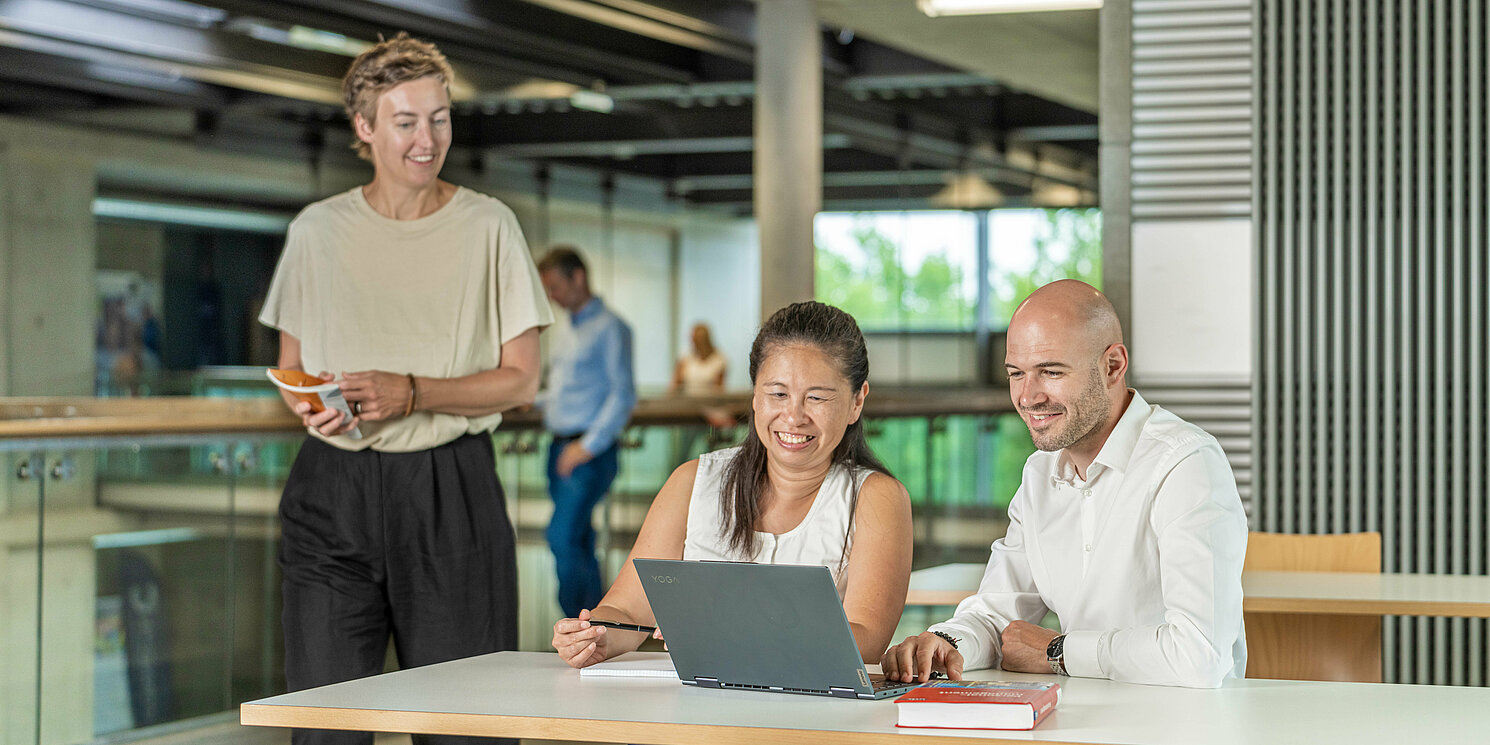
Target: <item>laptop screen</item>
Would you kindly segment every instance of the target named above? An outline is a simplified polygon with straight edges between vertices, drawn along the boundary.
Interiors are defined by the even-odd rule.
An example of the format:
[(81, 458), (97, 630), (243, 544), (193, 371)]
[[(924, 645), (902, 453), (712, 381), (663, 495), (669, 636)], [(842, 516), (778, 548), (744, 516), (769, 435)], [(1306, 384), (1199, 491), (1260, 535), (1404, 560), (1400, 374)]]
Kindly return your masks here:
[(783, 688), (825, 693), (834, 688), (868, 691), (870, 684), (830, 574), (826, 567), (636, 559), (635, 565), (680, 677), (684, 680), (718, 681), (731, 687)]

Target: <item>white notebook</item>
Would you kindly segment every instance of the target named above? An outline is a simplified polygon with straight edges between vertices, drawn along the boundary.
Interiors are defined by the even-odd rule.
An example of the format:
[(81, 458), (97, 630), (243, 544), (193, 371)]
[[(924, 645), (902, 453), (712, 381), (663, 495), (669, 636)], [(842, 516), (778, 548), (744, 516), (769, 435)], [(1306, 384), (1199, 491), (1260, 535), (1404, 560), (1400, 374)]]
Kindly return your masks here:
[(630, 652), (613, 659), (580, 669), (580, 675), (586, 677), (624, 677), (677, 679), (677, 674), (668, 652)]

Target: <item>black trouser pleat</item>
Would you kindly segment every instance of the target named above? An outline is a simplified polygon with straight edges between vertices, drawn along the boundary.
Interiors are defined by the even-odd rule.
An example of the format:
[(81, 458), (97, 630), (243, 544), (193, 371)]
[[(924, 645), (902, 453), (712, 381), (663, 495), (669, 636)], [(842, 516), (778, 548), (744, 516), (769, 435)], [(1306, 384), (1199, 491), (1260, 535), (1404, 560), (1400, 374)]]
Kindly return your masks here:
[[(401, 667), (408, 668), (515, 648), (517, 640), (517, 589), (515, 543), (488, 435), (469, 435), (433, 449), (409, 453), (349, 452), (308, 437), (291, 470), (280, 505), (287, 685), (292, 692), (381, 673), (390, 635)], [(372, 745), (372, 733), (324, 730), (294, 730), (293, 745)], [(501, 742), (491, 739), (414, 735), (416, 745)]]

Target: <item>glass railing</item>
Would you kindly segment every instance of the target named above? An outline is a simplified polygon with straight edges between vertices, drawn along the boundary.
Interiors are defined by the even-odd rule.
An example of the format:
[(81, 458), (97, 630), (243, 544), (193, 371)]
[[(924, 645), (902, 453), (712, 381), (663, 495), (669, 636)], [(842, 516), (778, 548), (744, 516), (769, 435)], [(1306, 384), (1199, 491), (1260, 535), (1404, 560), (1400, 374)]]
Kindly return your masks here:
[[(0, 745), (62, 745), (146, 737), (164, 727), (223, 720), (239, 703), (283, 690), (277, 512), (280, 490), (305, 434), (274, 399), (243, 402), (190, 397), (146, 400), (0, 399), (0, 613)], [(912, 494), (916, 524), (915, 566), (985, 559), (989, 542), (1003, 533), (1007, 500), (1031, 445), (1021, 425), (1010, 430), (1007, 398), (986, 391), (880, 394), (866, 418), (872, 445)], [(624, 436), (620, 476), (595, 517), (606, 575), (619, 571), (653, 496), (677, 464), (739, 440), (743, 428), (711, 429), (697, 414), (704, 403), (742, 413), (749, 404), (743, 396), (708, 400), (645, 400)], [(548, 439), (531, 415), (511, 417), (493, 437), (499, 473), (519, 539), (520, 649), (546, 651), (558, 610), (552, 560), (542, 534), (551, 510), (543, 474)]]

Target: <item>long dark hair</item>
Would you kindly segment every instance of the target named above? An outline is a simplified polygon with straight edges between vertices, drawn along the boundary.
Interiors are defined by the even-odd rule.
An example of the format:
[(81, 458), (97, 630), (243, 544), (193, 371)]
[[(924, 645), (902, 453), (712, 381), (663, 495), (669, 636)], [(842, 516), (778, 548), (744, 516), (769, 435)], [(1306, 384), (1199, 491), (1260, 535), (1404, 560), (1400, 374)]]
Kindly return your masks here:
[[(856, 396), (867, 380), (869, 369), (866, 345), (862, 333), (853, 317), (838, 308), (814, 301), (793, 303), (777, 311), (763, 325), (753, 343), (749, 359), (749, 373), (753, 385), (763, 360), (782, 347), (799, 344), (815, 347), (834, 362)], [(755, 430), (753, 409), (744, 440), (724, 470), (721, 504), (724, 521), (721, 536), (733, 553), (752, 556), (756, 548), (755, 526), (761, 514), (760, 498), (767, 481), (767, 450)], [(852, 475), (856, 469), (867, 469), (889, 475), (889, 470), (873, 453), (865, 439), (862, 412), (860, 418), (848, 426), (832, 455), (832, 464), (846, 466)], [(845, 533), (844, 552), (846, 556), (858, 499), (858, 487), (855, 483), (851, 497), (849, 525)]]

